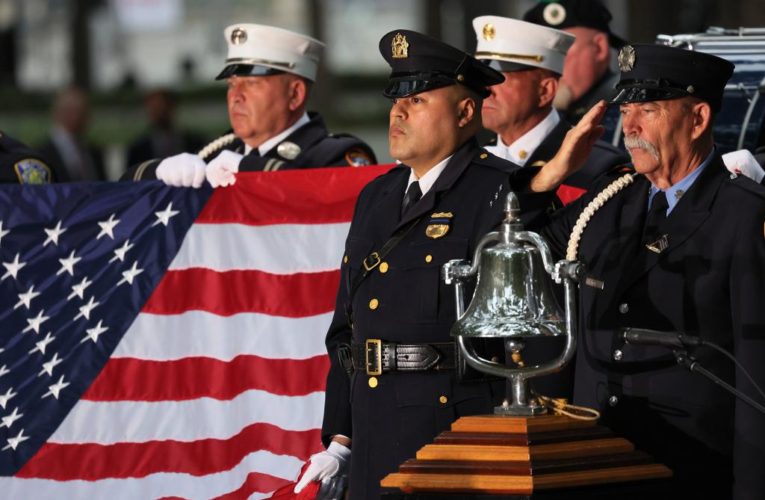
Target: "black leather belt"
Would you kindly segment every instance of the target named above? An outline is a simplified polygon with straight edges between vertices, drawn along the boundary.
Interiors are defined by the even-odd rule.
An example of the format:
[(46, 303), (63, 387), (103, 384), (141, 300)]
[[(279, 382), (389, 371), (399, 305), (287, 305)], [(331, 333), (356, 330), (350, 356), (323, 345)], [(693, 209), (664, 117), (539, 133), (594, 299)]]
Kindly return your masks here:
[(455, 344), (451, 342), (420, 344), (400, 344), (374, 339), (369, 339), (364, 343), (352, 343), (351, 349), (353, 368), (364, 372), (368, 375), (379, 375), (385, 372), (406, 371), (448, 370), (455, 369)]

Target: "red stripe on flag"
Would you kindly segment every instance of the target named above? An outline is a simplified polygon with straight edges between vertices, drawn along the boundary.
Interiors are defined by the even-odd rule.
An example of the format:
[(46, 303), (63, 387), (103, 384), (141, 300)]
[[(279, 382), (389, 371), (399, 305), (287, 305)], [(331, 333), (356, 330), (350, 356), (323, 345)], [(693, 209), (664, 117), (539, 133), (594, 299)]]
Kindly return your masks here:
[[(237, 174), (237, 182), (232, 186), (216, 190), (195, 223), (238, 223), (250, 225), (289, 224), (316, 224), (346, 222), (351, 219), (357, 195), (368, 182), (391, 169), (394, 164), (385, 165), (353, 169), (343, 168), (328, 168), (270, 172), (250, 172)], [(285, 200), (284, 193), (290, 193), (290, 200)]]
[[(208, 269), (194, 268), (167, 272), (143, 308), (142, 312), (156, 314), (178, 314), (192, 310), (200, 310), (223, 316), (246, 312), (250, 312), (287, 317), (305, 317), (326, 313), (333, 310), (340, 276), (339, 270), (313, 273), (298, 273), (287, 275), (278, 275), (255, 270), (242, 270), (219, 272)], [(268, 293), (253, 293), (253, 290), (262, 290)]]
[(285, 479), (279, 478), (265, 474), (257, 473), (250, 473), (240, 488), (227, 494), (216, 497), (214, 500), (246, 500), (254, 493), (264, 493), (276, 490), (285, 486), (295, 484)]
[(195, 357), (172, 361), (150, 361), (127, 358), (111, 359), (84, 395), (83, 399), (93, 401), (159, 401), (168, 400), (177, 401), (208, 397), (220, 400), (229, 400), (248, 390), (262, 390), (274, 394), (292, 396), (302, 396), (325, 389), (325, 378), (330, 363), (326, 355), (303, 360), (285, 359), (269, 359), (251, 355), (240, 355), (228, 362), (210, 358)]
[(50, 479), (62, 481), (79, 480), (99, 480), (109, 478), (135, 478), (161, 472), (174, 472), (201, 476), (231, 470), (249, 454), (256, 451), (265, 450), (278, 455), (290, 455), (304, 461), (321, 448), (320, 430), (316, 429), (304, 431), (287, 431), (269, 424), (256, 423), (247, 427), (237, 435), (225, 440), (213, 439), (201, 439), (193, 442), (163, 441), (154, 441), (143, 443), (121, 443), (110, 445), (86, 444), (44, 444), (40, 451), (18, 472), (17, 477)]

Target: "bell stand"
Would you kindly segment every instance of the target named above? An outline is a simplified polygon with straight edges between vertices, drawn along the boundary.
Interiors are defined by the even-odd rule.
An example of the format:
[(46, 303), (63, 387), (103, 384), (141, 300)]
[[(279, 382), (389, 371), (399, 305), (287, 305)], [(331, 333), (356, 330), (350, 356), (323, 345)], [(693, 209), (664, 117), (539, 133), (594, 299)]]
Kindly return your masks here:
[[(388, 475), (381, 482), (381, 487), (389, 489), (384, 498), (430, 499), (443, 498), (481, 498), (485, 495), (513, 499), (572, 498), (577, 489), (589, 496), (580, 498), (598, 498), (598, 490), (617, 482), (636, 492), (636, 483), (670, 477), (672, 473), (666, 466), (653, 463), (651, 457), (636, 450), (632, 444), (591, 420), (580, 420), (561, 415), (544, 414), (545, 408), (528, 399), (528, 378), (559, 371), (571, 358), (575, 350), (575, 283), (583, 273), (583, 266), (577, 262), (562, 261), (553, 267), (549, 248), (539, 235), (521, 230), (517, 197), (510, 192), (506, 205), (506, 217), (500, 232), (489, 233), (479, 243), (471, 266), (456, 260), (444, 265), (444, 279), (447, 284), (454, 284), (458, 318), (465, 312), (462, 282), (477, 273), (481, 251), (492, 242), (525, 241), (539, 248), (547, 272), (563, 282), (565, 291), (567, 342), (563, 353), (558, 359), (538, 366), (514, 369), (480, 358), (461, 334), (456, 341), (470, 366), (482, 372), (508, 378), (510, 382), (509, 401), (495, 409), (495, 415), (461, 417), (450, 428), (418, 451), (415, 458), (405, 461), (396, 472)], [(653, 488), (661, 488), (661, 482), (652, 481), (650, 485), (640, 484), (640, 499), (653, 493)], [(621, 500), (628, 498), (628, 490), (619, 486), (617, 494)]]

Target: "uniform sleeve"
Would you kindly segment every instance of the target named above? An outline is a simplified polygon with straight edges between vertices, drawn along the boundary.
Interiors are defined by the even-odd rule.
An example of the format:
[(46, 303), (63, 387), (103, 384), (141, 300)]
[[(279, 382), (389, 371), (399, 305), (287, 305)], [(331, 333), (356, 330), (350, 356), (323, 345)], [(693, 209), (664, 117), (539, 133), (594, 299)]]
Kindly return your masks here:
[[(760, 202), (760, 209), (749, 213), (740, 214), (748, 221), (740, 226), (734, 246), (735, 253), (732, 257), (730, 277), (730, 297), (733, 320), (734, 352), (736, 359), (743, 365), (760, 387), (765, 390), (765, 212), (764, 204)], [(738, 399), (735, 404), (733, 453), (734, 481), (733, 497), (737, 499), (765, 499), (765, 477), (762, 466), (765, 455), (765, 415)], [(756, 389), (741, 371), (736, 370), (736, 388), (762, 404), (763, 400)]]
[(156, 170), (162, 159), (151, 159), (132, 166), (120, 177), (120, 181), (156, 180)]
[(342, 134), (332, 136), (316, 145), (312, 153), (321, 164), (316, 166), (325, 166), (329, 167), (344, 166), (350, 166), (357, 167), (373, 165), (377, 164), (377, 159), (371, 147), (356, 137), (349, 135)]
[[(333, 317), (326, 336), (325, 342), (330, 362), (330, 368), (327, 376), (323, 422), (321, 435), (324, 445), (328, 446), (332, 436), (339, 434), (352, 438), (352, 426), (350, 396), (351, 386), (349, 375), (341, 364), (338, 355), (338, 348), (345, 344), (351, 345), (352, 332), (347, 316), (346, 305), (349, 300), (349, 294), (351, 270), (348, 260), (344, 257), (341, 266), (341, 275)], [(365, 190), (362, 190), (356, 205), (354, 215), (346, 242), (345, 256), (348, 256), (348, 241), (354, 233), (354, 229), (358, 214), (362, 207)]]

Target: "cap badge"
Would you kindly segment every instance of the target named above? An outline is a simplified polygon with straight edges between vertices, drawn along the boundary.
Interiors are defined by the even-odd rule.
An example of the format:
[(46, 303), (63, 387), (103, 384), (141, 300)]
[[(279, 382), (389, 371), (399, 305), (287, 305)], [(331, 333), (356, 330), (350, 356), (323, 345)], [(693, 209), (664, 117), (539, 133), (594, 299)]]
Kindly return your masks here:
[(488, 41), (493, 40), (496, 34), (496, 32), (495, 28), (492, 23), (488, 23), (484, 25), (482, 32), (483, 38)]
[(450, 231), (451, 220), (453, 216), (452, 212), (438, 212), (432, 214), (428, 225), (425, 232), (427, 237), (433, 239), (437, 239), (446, 235)]
[(394, 37), (391, 44), (392, 48), (392, 58), (396, 59), (399, 58), (408, 58), (408, 50), (409, 44), (406, 38), (406, 36), (398, 32)]
[(244, 44), (247, 40), (247, 33), (244, 29), (240, 28), (235, 28), (231, 33), (230, 38), (232, 45), (239, 45)]
[(636, 57), (635, 49), (630, 45), (625, 45), (620, 51), (618, 57), (618, 62), (619, 68), (621, 72), (627, 72), (632, 70), (634, 66)]
[(300, 154), (301, 150), (300, 146), (292, 142), (286, 141), (280, 143), (277, 147), (277, 152), (279, 155), (287, 160), (293, 160)]
[(558, 3), (550, 3), (544, 8), (543, 13), (543, 18), (545, 22), (552, 26), (557, 26), (564, 22), (566, 18), (566, 10), (564, 6)]
[(693, 94), (695, 93), (695, 89), (693, 85), (688, 85), (690, 86), (687, 86), (686, 90), (689, 94)]

